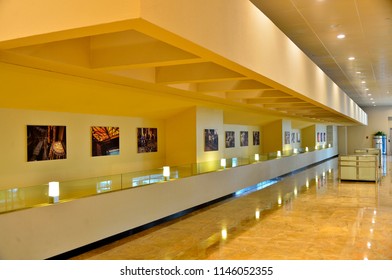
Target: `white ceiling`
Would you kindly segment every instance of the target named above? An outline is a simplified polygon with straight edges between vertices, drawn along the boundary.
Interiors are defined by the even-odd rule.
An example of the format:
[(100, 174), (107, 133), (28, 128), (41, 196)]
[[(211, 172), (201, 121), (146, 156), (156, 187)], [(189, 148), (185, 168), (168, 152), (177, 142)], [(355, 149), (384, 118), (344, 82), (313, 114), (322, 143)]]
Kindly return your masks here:
[[(392, 0), (250, 0), (301, 49), (343, 90), (361, 107), (372, 106), (392, 106)], [(338, 34), (346, 34), (344, 39), (337, 39)], [(355, 60), (349, 60), (348, 57), (355, 57)]]

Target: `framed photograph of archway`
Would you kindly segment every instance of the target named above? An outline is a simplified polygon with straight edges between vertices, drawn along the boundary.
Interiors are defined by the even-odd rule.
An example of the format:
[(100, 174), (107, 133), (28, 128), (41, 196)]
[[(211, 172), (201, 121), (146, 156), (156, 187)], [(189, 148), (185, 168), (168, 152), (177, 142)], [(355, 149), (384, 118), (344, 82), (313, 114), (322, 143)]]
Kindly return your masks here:
[(142, 153), (157, 152), (158, 150), (158, 139), (157, 128), (137, 128), (137, 149), (138, 153)]
[(99, 156), (120, 155), (120, 131), (119, 127), (92, 126), (91, 128), (92, 150), (92, 156), (95, 157)]
[(36, 125), (27, 125), (27, 161), (39, 161), (52, 160), (65, 159), (67, 158), (66, 137), (66, 126)]

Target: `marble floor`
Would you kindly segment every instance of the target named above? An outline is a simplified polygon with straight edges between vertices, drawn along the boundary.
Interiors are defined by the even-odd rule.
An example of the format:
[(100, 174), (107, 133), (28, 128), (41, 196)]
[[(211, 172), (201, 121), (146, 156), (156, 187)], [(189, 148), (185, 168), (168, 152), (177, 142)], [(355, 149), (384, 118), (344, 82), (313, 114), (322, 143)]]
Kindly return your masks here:
[(382, 181), (377, 184), (373, 182), (338, 181), (337, 160), (336, 158), (315, 166), (278, 179), (269, 186), (261, 184), (234, 196), (164, 223), (73, 257), (76, 260), (161, 260), (165, 259), (186, 260), (304, 260), (354, 260), (367, 259), (388, 260), (392, 259), (392, 185), (391, 176), (392, 158), (385, 157)]

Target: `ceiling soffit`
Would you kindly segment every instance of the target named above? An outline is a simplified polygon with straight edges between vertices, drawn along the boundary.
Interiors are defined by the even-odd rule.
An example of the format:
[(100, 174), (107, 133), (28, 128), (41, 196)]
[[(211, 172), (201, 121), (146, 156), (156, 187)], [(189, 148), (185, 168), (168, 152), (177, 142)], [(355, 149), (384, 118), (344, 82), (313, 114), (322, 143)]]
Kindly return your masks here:
[(325, 122), (339, 124), (355, 124), (355, 121), (325, 106), (308, 99), (303, 99), (298, 95), (283, 91), (270, 81), (262, 77), (258, 80), (256, 75), (252, 76), (232, 70), (218, 62), (222, 58), (214, 59), (198, 56), (191, 52), (153, 37), (133, 29), (117, 32), (83, 37), (3, 50), (2, 58), (7, 62), (7, 54), (33, 58), (40, 61), (39, 68), (45, 69), (45, 63), (50, 64), (50, 70), (55, 70), (62, 73), (66, 67), (74, 67), (88, 71), (90, 76), (96, 75), (97, 79), (103, 76), (107, 77), (106, 81), (116, 77), (163, 87), (188, 94), (193, 97), (199, 96), (219, 104), (237, 104), (263, 113), (274, 114), (284, 117), (303, 119), (312, 122)]

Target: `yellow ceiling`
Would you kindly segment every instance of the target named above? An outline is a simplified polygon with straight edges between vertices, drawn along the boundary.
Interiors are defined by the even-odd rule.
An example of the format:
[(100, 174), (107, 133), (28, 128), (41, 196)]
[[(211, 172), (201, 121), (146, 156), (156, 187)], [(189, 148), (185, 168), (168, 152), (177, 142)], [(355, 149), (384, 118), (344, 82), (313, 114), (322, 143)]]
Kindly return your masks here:
[[(56, 85), (49, 85), (61, 101), (59, 105), (49, 99), (50, 93), (35, 92), (35, 98), (28, 99), (27, 103), (18, 103), (16, 99), (23, 100), (24, 95), (8, 97), (3, 103), (10, 107), (26, 107), (36, 109), (153, 117), (154, 118), (167, 118), (192, 106), (204, 106), (223, 109), (225, 113), (225, 121), (229, 123), (260, 125), (277, 119), (286, 118), (296, 120), (298, 126), (319, 122), (348, 125), (355, 124), (355, 121), (323, 105), (289, 90), (264, 77), (250, 75), (250, 71), (238, 71), (242, 67), (229, 67), (230, 63), (222, 64), (222, 57), (202, 54), (192, 51), (195, 46), (183, 39), (169, 36), (163, 41), (162, 31), (157, 28), (140, 27), (140, 20), (134, 26), (130, 25), (128, 29), (109, 33), (104, 27), (99, 33), (99, 28), (90, 36), (78, 36), (73, 33), (63, 34), (47, 34), (40, 39), (25, 38), (10, 42), (0, 42), (0, 60), (11, 67), (23, 66), (35, 71), (26, 76), (27, 80), (32, 79), (31, 83), (37, 83), (32, 76), (43, 81), (50, 76), (60, 82)], [(84, 84), (85, 92), (72, 92), (70, 83)], [(106, 94), (100, 90), (94, 91), (98, 86), (107, 88)]]

